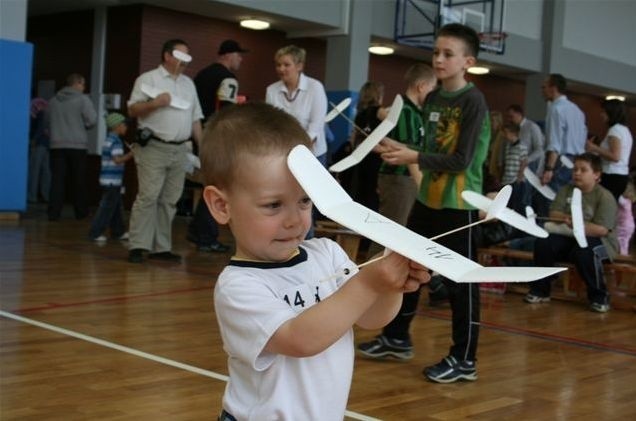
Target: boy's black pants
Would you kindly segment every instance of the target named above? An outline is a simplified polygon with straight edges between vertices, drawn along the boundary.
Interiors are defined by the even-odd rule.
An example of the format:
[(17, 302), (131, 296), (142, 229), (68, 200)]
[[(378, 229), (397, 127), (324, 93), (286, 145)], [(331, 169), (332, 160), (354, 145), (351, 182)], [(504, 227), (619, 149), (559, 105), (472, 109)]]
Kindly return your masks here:
[[(449, 354), (460, 360), (475, 361), (479, 332), (480, 310), (479, 283), (458, 283), (444, 278), (445, 285), (447, 289), (452, 312), (452, 334), (453, 344), (450, 348)], [(473, 211), (450, 209), (432, 209), (417, 201), (410, 214), (407, 227), (413, 231), (428, 238), (477, 221), (477, 213)], [(402, 306), (397, 316), (383, 329), (383, 334), (388, 337), (398, 339), (410, 339), (409, 328), (416, 312), (420, 294), (420, 290), (404, 294)], [(462, 255), (472, 259), (475, 255), (476, 245), (474, 238), (474, 230), (469, 228), (436, 240), (440, 244)]]

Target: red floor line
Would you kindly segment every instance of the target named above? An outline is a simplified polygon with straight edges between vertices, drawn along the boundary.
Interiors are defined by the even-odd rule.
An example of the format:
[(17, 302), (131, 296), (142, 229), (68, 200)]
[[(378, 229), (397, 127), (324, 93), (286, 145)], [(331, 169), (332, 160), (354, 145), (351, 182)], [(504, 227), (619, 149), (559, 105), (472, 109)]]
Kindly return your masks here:
[[(481, 320), (480, 325), (494, 330), (498, 330), (504, 332), (511, 333), (559, 342), (571, 344), (583, 347), (610, 351), (618, 353), (636, 356), (636, 349), (622, 346), (590, 341), (582, 339), (553, 334), (499, 324)], [(442, 313), (426, 311), (421, 314), (435, 319), (450, 320), (450, 316)]]
[(212, 286), (207, 286), (205, 287), (199, 287), (175, 290), (165, 291), (160, 292), (143, 294), (122, 296), (100, 299), (67, 303), (47, 303), (46, 305), (13, 310), (14, 313), (25, 313), (37, 311), (64, 308), (78, 306), (116, 302), (122, 302), (139, 299), (151, 297), (174, 295), (182, 293), (186, 293), (204, 290), (212, 291)]

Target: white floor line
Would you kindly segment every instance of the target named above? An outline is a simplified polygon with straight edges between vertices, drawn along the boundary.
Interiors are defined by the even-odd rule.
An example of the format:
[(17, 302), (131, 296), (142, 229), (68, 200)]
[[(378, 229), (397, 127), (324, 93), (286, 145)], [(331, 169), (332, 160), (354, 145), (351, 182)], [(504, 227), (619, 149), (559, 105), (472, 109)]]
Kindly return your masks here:
[[(221, 374), (158, 356), (97, 338), (42, 322), (20, 316), (0, 310), (0, 316), (17, 321), (35, 326), (64, 335), (69, 336), (85, 341), (116, 350), (127, 353), (163, 364), (215, 379), (227, 382), (229, 377)], [(350, 411), (346, 411), (345, 416), (362, 421), (380, 421), (379, 419), (367, 416)]]

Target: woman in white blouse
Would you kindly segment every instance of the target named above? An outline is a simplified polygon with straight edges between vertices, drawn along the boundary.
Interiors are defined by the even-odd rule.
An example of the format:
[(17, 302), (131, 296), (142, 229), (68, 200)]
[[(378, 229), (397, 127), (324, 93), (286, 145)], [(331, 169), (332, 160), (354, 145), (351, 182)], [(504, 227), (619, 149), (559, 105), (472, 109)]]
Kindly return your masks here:
[(319, 81), (305, 75), (303, 71), (306, 55), (305, 50), (294, 45), (289, 45), (278, 50), (275, 55), (276, 72), (280, 80), (268, 86), (266, 93), (266, 102), (287, 112), (295, 117), (306, 131), (313, 142), (313, 153), (325, 166), (327, 149), (325, 134), (325, 117), (327, 110), (327, 99), (323, 84)]
[(618, 100), (613, 99), (611, 100), (605, 100), (602, 105), (603, 111), (601, 115), (608, 125), (609, 129), (604, 140), (598, 146), (589, 139), (586, 145), (586, 151), (598, 154), (602, 160), (603, 171), (600, 184), (611, 192), (617, 200), (625, 190), (628, 182), (629, 174), (629, 163), (633, 140), (632, 136), (626, 124), (627, 115), (625, 106), (623, 102)]

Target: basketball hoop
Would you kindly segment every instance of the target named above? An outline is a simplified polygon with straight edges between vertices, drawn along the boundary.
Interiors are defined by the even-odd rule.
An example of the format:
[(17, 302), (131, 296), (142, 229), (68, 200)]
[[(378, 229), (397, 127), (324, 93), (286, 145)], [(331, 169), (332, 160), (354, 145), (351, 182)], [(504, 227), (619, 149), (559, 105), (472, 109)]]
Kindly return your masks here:
[(483, 50), (493, 52), (499, 54), (503, 54), (505, 49), (505, 41), (507, 37), (507, 33), (503, 32), (480, 32), (478, 34), (480, 41), (480, 48)]

